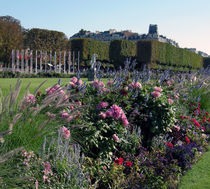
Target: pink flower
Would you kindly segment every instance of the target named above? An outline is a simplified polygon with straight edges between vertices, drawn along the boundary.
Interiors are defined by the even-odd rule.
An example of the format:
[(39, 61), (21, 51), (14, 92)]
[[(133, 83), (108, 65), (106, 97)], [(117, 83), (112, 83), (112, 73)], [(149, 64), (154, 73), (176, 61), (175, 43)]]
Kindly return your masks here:
[(142, 85), (138, 82), (135, 83), (135, 88), (137, 89), (141, 89), (142, 87)]
[(101, 81), (95, 80), (97, 81), (94, 81), (90, 84), (92, 84), (94, 88), (104, 87), (105, 86), (103, 82)]
[(168, 99), (168, 103), (171, 104), (173, 104), (173, 100), (172, 99)]
[(156, 86), (155, 85), (154, 90), (158, 92), (162, 92), (162, 88)]
[(171, 85), (171, 81), (168, 81), (166, 82), (169, 87)]
[(135, 82), (133, 81), (129, 84), (129, 88), (135, 88)]
[(73, 77), (71, 80), (72, 83), (76, 84), (78, 80), (76, 77)]
[(105, 108), (109, 105), (108, 104), (107, 102), (101, 102), (100, 104), (99, 102), (97, 109), (99, 110), (103, 108)]
[(53, 93), (55, 90), (55, 88), (52, 88), (50, 87), (46, 89), (46, 91), (48, 95)]
[(112, 117), (112, 112), (109, 110), (105, 112), (107, 118), (108, 117)]
[(115, 134), (113, 134), (113, 138), (115, 142), (118, 142), (119, 140), (118, 136)]
[(101, 81), (100, 80), (99, 85), (100, 87), (104, 87), (105, 86), (103, 82)]
[(179, 97), (178, 93), (177, 95), (176, 93), (174, 96), (175, 99), (178, 99)]
[(56, 84), (54, 87), (55, 90), (60, 88), (60, 85)]
[(38, 184), (39, 186), (38, 181), (36, 178), (35, 185), (35, 189), (38, 189)]
[(69, 139), (70, 135), (70, 131), (65, 127), (63, 126), (61, 129), (61, 133), (63, 138), (68, 139)]
[(100, 112), (99, 116), (104, 119), (106, 118), (106, 113), (102, 112)]
[(62, 118), (67, 118), (69, 115), (67, 112), (62, 112)]
[(23, 162), (26, 166), (28, 164), (29, 160), (30, 159), (24, 159), (24, 162)]
[(51, 164), (47, 161), (48, 162), (44, 162), (44, 169), (50, 170), (51, 168)]
[(73, 110), (74, 108), (75, 107), (71, 105), (69, 106), (70, 110)]
[(65, 94), (65, 90), (64, 92), (61, 88), (61, 90), (59, 90), (59, 94), (64, 95)]
[(64, 95), (64, 100), (65, 102), (68, 98), (68, 95)]
[(35, 104), (36, 100), (35, 96), (31, 94), (28, 94), (28, 96), (26, 96), (24, 101), (25, 101), (26, 104)]
[(127, 119), (123, 119), (122, 122), (123, 120), (123, 124), (126, 128), (129, 124), (129, 123)]
[(180, 130), (180, 126), (175, 125), (174, 127), (178, 132)]
[(161, 95), (161, 93), (157, 91), (154, 91), (150, 94), (155, 98), (159, 98)]
[(81, 106), (82, 104), (83, 103), (79, 100), (75, 100), (76, 105)]
[(76, 84), (72, 82), (69, 82), (69, 85), (73, 88), (75, 88)]
[(83, 82), (82, 80), (79, 80), (78, 83), (79, 86), (81, 86)]
[(50, 183), (50, 182), (49, 178), (45, 175), (43, 177), (44, 183), (46, 181)]
[(108, 91), (110, 90), (104, 87), (102, 87), (101, 89), (100, 87), (100, 91), (103, 93), (106, 92), (110, 92)]
[(107, 86), (111, 86), (114, 82), (115, 81), (108, 81), (107, 84)]
[(72, 121), (74, 117), (71, 115), (67, 118), (67, 122), (71, 122)]

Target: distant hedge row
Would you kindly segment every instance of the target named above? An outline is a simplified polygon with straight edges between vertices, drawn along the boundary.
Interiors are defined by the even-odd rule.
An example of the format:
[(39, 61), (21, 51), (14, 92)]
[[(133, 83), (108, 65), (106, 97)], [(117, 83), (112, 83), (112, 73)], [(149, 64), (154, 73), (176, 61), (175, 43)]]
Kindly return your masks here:
[[(82, 38), (77, 38), (79, 39), (75, 39), (71, 40), (71, 50), (74, 51), (80, 51), (81, 54), (80, 57), (84, 62), (86, 62), (90, 61), (93, 54), (95, 53), (98, 55), (97, 60), (104, 62), (108, 62), (110, 63), (116, 67), (118, 67), (123, 64), (126, 58), (131, 57), (136, 57), (136, 43), (131, 41), (125, 40), (114, 40), (109, 43), (110, 42), (95, 41), (97, 40)], [(110, 66), (110, 65), (111, 64), (107, 65)]]
[(203, 67), (206, 68), (209, 66), (210, 66), (210, 57), (206, 57), (204, 58), (203, 59)]
[(197, 54), (187, 50), (180, 48), (178, 48), (174, 46), (167, 43), (163, 43), (158, 41), (150, 40), (145, 40), (141, 41), (137, 41), (137, 57), (138, 63), (142, 65), (144, 64), (148, 64), (148, 66), (155, 69), (158, 68), (166, 66), (176, 67), (181, 69), (183, 68), (198, 69), (202, 67), (203, 67), (203, 57)]
[(109, 55), (111, 63), (113, 63), (115, 67), (118, 67), (123, 65), (126, 58), (136, 58), (136, 43), (132, 41), (124, 40), (114, 40), (110, 42), (110, 46)]
[(86, 64), (88, 64), (88, 61), (90, 61), (92, 56), (94, 53), (98, 55), (97, 58), (97, 60), (104, 62), (109, 62), (109, 43), (98, 41), (92, 39), (88, 39), (84, 38), (85, 39), (75, 39), (71, 40), (71, 50), (74, 51), (80, 51), (80, 57), (81, 61), (82, 61)]

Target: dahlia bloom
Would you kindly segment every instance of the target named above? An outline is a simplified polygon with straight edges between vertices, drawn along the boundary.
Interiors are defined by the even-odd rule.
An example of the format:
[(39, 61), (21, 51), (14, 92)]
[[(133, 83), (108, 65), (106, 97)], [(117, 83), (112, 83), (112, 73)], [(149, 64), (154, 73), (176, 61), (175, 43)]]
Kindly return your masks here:
[(173, 100), (172, 99), (168, 99), (168, 103), (171, 104), (173, 104)]
[(155, 86), (154, 89), (155, 91), (162, 92), (162, 88)]
[(72, 83), (76, 84), (78, 80), (76, 77), (73, 77), (71, 80)]
[(25, 98), (25, 100), (24, 100), (26, 104), (35, 104), (36, 100), (35, 96), (31, 94), (28, 94)]
[(105, 108), (109, 105), (108, 104), (107, 102), (101, 102), (100, 104), (99, 102), (97, 109), (99, 110), (103, 108)]
[(155, 98), (159, 98), (161, 95), (161, 93), (157, 91), (154, 91), (150, 94)]
[(115, 142), (118, 142), (119, 141), (119, 137), (115, 134), (113, 134), (113, 138)]
[(70, 135), (70, 131), (65, 127), (63, 126), (61, 129), (61, 133), (63, 138), (65, 139), (69, 139)]

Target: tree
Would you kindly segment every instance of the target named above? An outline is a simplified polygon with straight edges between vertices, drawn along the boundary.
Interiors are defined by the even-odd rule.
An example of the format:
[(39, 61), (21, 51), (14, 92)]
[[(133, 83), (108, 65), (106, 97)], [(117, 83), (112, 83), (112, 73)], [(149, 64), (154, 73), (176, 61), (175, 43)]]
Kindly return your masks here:
[(28, 48), (36, 50), (54, 51), (59, 50), (66, 50), (69, 45), (68, 44), (68, 40), (66, 35), (62, 32), (55, 31), (42, 29), (36, 28), (34, 28), (30, 30), (25, 32), (24, 40), (24, 44), (25, 48)]
[(17, 49), (21, 48), (22, 42), (22, 28), (20, 24), (20, 21), (10, 16), (4, 16), (0, 17), (0, 61), (5, 62), (3, 63), (8, 64), (10, 55), (12, 50), (13, 49)]

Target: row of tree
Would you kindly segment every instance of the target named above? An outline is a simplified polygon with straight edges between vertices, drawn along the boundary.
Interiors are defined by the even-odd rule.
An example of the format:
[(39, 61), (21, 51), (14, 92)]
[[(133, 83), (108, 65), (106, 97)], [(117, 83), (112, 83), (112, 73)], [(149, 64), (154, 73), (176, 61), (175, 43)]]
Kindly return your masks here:
[(28, 49), (48, 51), (70, 50), (70, 42), (67, 37), (63, 32), (54, 31), (35, 28), (30, 30), (25, 29), (21, 26), (20, 21), (10, 16), (1, 16), (0, 19), (0, 62), (8, 63), (9, 59), (12, 49)]
[(68, 40), (67, 36), (62, 32), (35, 28), (30, 30), (26, 30), (21, 26), (20, 21), (10, 16), (0, 17), (0, 62), (8, 63), (12, 49), (27, 49), (57, 52), (62, 50), (80, 52), (80, 60), (82, 66), (87, 66), (91, 60), (91, 56), (95, 53), (98, 55), (97, 60), (103, 61), (102, 67), (117, 67), (122, 66), (127, 58), (137, 59), (137, 66), (141, 67), (142, 64), (148, 64), (152, 69), (161, 68), (169, 66), (177, 67), (181, 69), (186, 68), (201, 68), (203, 64), (203, 58), (199, 55), (181, 48), (177, 48), (169, 44), (151, 40), (147, 41), (140, 41), (136, 42), (125, 40), (114, 40), (110, 42), (104, 42), (91, 39), (85, 39), (77, 38), (79, 39)]

